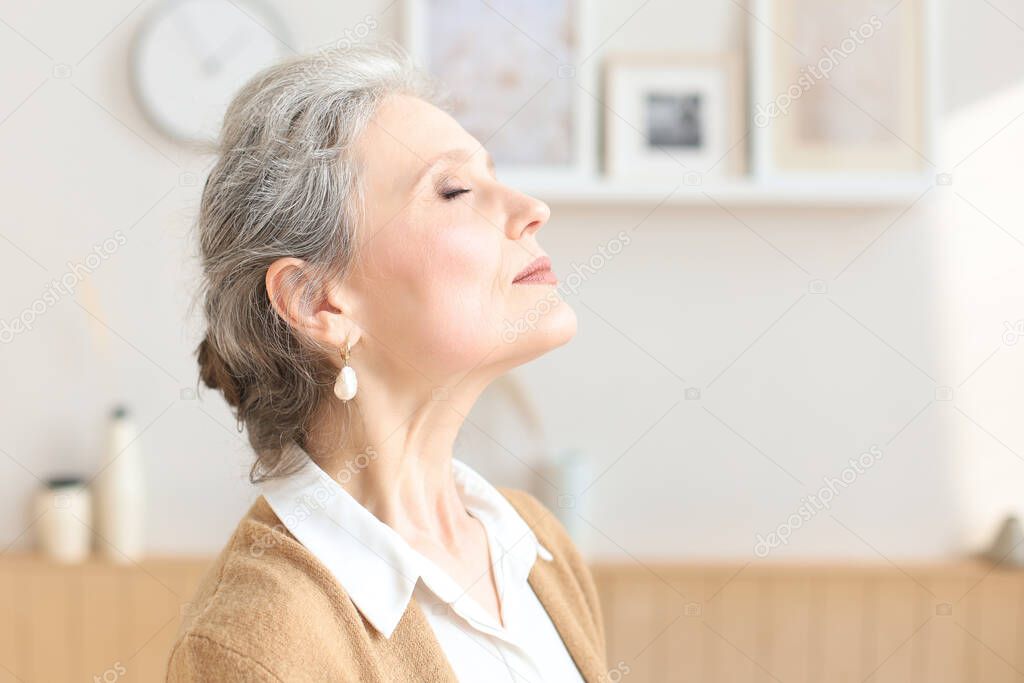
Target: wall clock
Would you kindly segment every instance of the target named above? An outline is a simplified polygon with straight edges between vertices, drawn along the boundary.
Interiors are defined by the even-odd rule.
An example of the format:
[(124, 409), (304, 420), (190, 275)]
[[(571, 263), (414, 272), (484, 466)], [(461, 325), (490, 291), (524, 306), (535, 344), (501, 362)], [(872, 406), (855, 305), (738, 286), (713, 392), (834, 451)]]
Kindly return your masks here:
[(286, 25), (267, 7), (252, 0), (170, 0), (158, 6), (144, 22), (136, 37), (131, 56), (133, 88), (143, 110), (152, 123), (167, 136), (182, 142), (210, 141), (216, 137), (228, 102), (250, 76), (290, 53)]

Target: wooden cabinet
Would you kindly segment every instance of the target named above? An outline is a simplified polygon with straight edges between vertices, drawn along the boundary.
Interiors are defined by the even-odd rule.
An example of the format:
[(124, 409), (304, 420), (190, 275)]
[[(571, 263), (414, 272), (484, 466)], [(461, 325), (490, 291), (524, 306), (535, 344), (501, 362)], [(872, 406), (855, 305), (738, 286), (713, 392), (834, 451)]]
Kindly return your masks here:
[(66, 681), (163, 681), (167, 655), (176, 633), (182, 612), (210, 560), (150, 560), (137, 565), (114, 565), (97, 560), (75, 566), (60, 566), (32, 556), (0, 557), (0, 682), (51, 683)]
[[(593, 571), (600, 592), (608, 637), (609, 681), (662, 681), (819, 683), (823, 681), (1007, 683), (1024, 680), (1024, 573), (980, 563), (891, 567), (842, 565), (798, 566), (754, 565), (596, 565)], [(0, 682), (163, 680), (166, 658), (182, 615), (209, 559), (152, 559), (138, 565), (118, 566), (97, 561), (65, 568), (31, 556), (0, 557)]]
[(1024, 680), (1024, 572), (978, 563), (923, 566), (796, 566), (760, 565), (732, 566), (660, 565), (598, 566), (593, 569), (601, 594), (608, 634), (609, 665), (626, 664), (631, 668), (627, 681), (691, 681), (817, 683), (869, 682), (880, 683), (939, 682), (992, 683)]

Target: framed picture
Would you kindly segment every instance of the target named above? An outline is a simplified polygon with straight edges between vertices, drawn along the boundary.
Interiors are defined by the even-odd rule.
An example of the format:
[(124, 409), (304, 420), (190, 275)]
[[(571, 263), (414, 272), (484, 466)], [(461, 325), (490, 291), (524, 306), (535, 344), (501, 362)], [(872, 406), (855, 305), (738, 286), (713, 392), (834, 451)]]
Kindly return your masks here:
[(421, 66), (440, 79), (449, 92), (452, 115), (493, 154), (500, 173), (529, 176), (531, 180), (584, 178), (594, 173), (596, 162), (594, 118), (596, 90), (590, 39), (588, 0), (405, 0), (403, 16), (405, 46)]
[(612, 56), (607, 62), (605, 76), (606, 109), (605, 116), (605, 169), (609, 177), (628, 179), (677, 177), (692, 185), (700, 184), (706, 179), (739, 175), (745, 171), (744, 97), (741, 61), (736, 55), (648, 55), (629, 54)]
[(842, 177), (920, 176), (930, 164), (934, 78), (928, 67), (931, 63), (931, 0), (904, 0), (894, 6), (886, 0), (835, 0), (826, 4), (816, 0), (754, 0), (751, 25), (751, 71), (753, 75), (752, 137), (756, 174), (762, 179)]

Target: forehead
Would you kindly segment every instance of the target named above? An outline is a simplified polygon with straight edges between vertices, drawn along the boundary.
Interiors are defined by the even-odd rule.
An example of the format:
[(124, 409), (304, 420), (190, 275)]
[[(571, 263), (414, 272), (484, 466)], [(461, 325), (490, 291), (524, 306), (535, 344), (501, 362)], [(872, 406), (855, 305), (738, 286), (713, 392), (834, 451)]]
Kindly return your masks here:
[(362, 135), (358, 145), (365, 169), (383, 171), (392, 176), (418, 174), (435, 162), (451, 157), (456, 161), (465, 160), (477, 149), (477, 154), (487, 155), (478, 142), (450, 115), (437, 107), (419, 98), (406, 95), (394, 95), (381, 104)]

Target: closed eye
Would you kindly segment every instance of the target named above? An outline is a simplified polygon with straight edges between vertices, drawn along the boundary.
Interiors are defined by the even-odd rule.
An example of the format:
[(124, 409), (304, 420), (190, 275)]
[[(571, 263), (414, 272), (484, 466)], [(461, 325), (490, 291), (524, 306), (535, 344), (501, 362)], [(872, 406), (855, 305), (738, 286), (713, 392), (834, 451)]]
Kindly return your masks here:
[(458, 196), (464, 193), (470, 192), (470, 189), (460, 188), (441, 192), (441, 196), (446, 200), (452, 200)]

